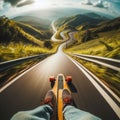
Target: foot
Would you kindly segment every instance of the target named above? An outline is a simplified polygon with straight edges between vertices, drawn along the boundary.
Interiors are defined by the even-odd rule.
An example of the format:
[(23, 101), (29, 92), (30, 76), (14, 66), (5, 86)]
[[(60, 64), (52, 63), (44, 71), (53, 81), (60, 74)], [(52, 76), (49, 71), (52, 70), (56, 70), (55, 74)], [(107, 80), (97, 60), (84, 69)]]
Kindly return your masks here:
[(67, 105), (72, 105), (72, 98), (71, 94), (67, 89), (63, 89), (62, 96), (63, 104), (64, 108), (63, 106), (64, 109)]
[(53, 109), (55, 102), (55, 95), (53, 91), (51, 90), (49, 91), (48, 91), (45, 97), (44, 102), (44, 103), (50, 105)]

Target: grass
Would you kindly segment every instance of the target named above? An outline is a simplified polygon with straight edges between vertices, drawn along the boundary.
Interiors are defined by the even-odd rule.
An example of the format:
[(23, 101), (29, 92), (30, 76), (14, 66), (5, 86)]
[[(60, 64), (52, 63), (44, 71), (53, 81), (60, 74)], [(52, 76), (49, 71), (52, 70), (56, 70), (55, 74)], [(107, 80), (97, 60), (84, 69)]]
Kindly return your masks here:
[(14, 66), (4, 71), (0, 72), (0, 87), (4, 86), (6, 84), (14, 78), (22, 73), (33, 66), (39, 62), (44, 59), (44, 57), (42, 58), (35, 58), (31, 60), (25, 61), (27, 62), (24, 62), (19, 65)]
[(26, 45), (23, 43), (22, 42), (18, 43), (13, 43), (11, 42), (10, 44), (6, 46), (4, 45), (0, 45), (0, 51), (1, 49), (0, 56), (0, 62), (2, 62), (10, 60), (19, 58), (29, 56), (47, 53), (55, 53), (59, 45), (58, 43), (52, 43), (53, 48), (52, 49), (48, 49), (44, 47), (34, 46), (30, 44), (26, 44)]
[[(3, 45), (0, 46), (1, 50), (0, 55), (0, 60), (1, 62), (10, 60), (19, 58), (29, 56), (47, 53), (49, 54), (49, 53), (51, 54), (56, 52), (58, 47), (61, 44), (59, 43), (52, 43), (53, 48), (52, 49), (48, 49), (43, 47), (44, 48), (34, 46), (29, 44), (30, 45), (25, 45), (25, 44), (21, 42), (22, 43), (16, 43), (18, 44), (11, 43), (7, 46), (3, 46)], [(36, 64), (48, 56), (48, 55), (46, 56), (41, 57), (43, 58), (35, 58), (31, 60), (27, 60), (26, 62), (21, 63), (18, 65), (16, 65), (8, 69), (1, 72), (0, 73), (0, 87), (4, 86), (7, 83), (17, 76), (23, 72)]]
[(72, 55), (72, 57), (83, 65), (98, 77), (99, 77), (101, 81), (105, 84), (113, 91), (120, 97), (120, 72), (117, 72), (108, 68), (94, 63), (83, 60), (79, 59), (81, 58), (73, 57)]
[[(72, 53), (84, 54), (100, 56), (105, 57), (117, 59), (120, 59), (120, 33), (119, 35), (120, 29), (119, 29), (117, 30), (116, 30), (98, 33), (98, 35), (99, 37), (94, 39), (87, 42), (82, 42), (82, 38), (84, 33), (84, 31), (79, 31), (79, 32), (74, 34), (75, 40), (74, 44), (66, 49), (63, 50), (67, 53)], [(119, 96), (120, 96), (120, 72), (117, 72), (106, 67), (90, 62), (83, 60), (79, 58), (75, 57), (72, 56), (72, 57), (83, 65), (93, 73), (100, 78), (101, 81), (105, 84), (113, 91)]]
[[(72, 46), (67, 49), (64, 49), (65, 52), (69, 53), (73, 53), (84, 54), (100, 56), (112, 58), (116, 59), (120, 59), (120, 33), (119, 35), (120, 30), (116, 30), (118, 31), (114, 31), (99, 33), (99, 37), (96, 39), (86, 42), (82, 43), (81, 41), (82, 35), (84, 33), (80, 32), (76, 33), (74, 37), (75, 37), (76, 43), (72, 45)], [(106, 67), (90, 62), (83, 60), (79, 59), (81, 58), (72, 57), (75, 59), (87, 68), (97, 76), (99, 77), (102, 82), (103, 82), (119, 96), (120, 96), (120, 72), (117, 72)]]
[(94, 40), (89, 41), (84, 43), (81, 43), (81, 34), (77, 33), (74, 35), (76, 36), (74, 36), (77, 42), (71, 47), (65, 50), (67, 52), (82, 54), (94, 55), (106, 57), (120, 59), (120, 36), (119, 32), (120, 30), (116, 31), (118, 32), (114, 31), (105, 33), (100, 33), (99, 35), (100, 37)]

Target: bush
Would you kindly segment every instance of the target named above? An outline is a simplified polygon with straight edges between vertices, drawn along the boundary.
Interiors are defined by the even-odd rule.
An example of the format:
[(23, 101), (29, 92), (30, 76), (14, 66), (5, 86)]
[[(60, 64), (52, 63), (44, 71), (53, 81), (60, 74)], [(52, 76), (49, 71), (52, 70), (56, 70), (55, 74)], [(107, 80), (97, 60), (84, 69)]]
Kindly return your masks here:
[(52, 49), (52, 46), (51, 41), (45, 41), (44, 43), (44, 47), (51, 49)]

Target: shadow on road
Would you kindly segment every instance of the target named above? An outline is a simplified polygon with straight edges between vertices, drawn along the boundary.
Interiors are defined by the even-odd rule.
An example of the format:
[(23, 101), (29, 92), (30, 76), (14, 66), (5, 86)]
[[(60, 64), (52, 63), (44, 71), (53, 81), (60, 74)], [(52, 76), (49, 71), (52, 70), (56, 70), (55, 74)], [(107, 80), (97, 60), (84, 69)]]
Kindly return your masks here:
[(51, 87), (52, 89), (55, 83), (54, 81), (52, 82), (51, 83)]
[(71, 91), (72, 92), (76, 93), (77, 91), (77, 90), (72, 82), (69, 82), (68, 84), (69, 88)]

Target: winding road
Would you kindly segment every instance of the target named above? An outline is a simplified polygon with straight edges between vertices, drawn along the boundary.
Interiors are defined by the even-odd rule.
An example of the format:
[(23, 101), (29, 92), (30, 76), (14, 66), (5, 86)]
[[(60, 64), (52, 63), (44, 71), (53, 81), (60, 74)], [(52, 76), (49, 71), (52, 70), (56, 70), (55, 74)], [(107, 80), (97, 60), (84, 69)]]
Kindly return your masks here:
[(71, 91), (75, 106), (80, 109), (87, 111), (97, 116), (98, 116), (104, 120), (119, 120), (120, 116), (120, 100), (119, 98), (115, 99), (113, 95), (112, 97), (108, 91), (107, 90), (105, 85), (105, 87), (100, 85), (97, 79), (90, 74), (89, 71), (85, 70), (85, 68), (72, 59), (70, 58), (62, 52), (62, 48), (69, 44), (74, 40), (73, 36), (74, 32), (71, 32), (70, 34), (69, 32), (70, 40), (60, 46), (57, 53), (47, 58), (33, 67), (23, 73), (19, 76), (17, 77), (11, 82), (5, 86), (0, 91), (0, 120), (10, 120), (10, 119), (16, 112), (20, 111), (31, 110), (40, 105), (41, 100), (43, 100), (45, 95), (47, 91), (51, 89), (51, 86), (49, 80), (49, 76), (53, 75), (56, 76), (61, 73), (62, 73), (66, 76), (67, 75), (71, 75), (73, 79), (72, 83), (69, 87)]
[(49, 76), (53, 75), (56, 76), (60, 73), (62, 73), (66, 76), (67, 75), (71, 75), (73, 78), (73, 82), (70, 87), (74, 101), (76, 107), (89, 112), (98, 116), (104, 120), (119, 120), (118, 115), (119, 117), (119, 108), (118, 106), (115, 114), (115, 111), (111, 106), (108, 100), (107, 102), (104, 97), (100, 92), (95, 86), (83, 72), (80, 68), (75, 65), (72, 60), (63, 53), (61, 49), (66, 44), (63, 44), (59, 49), (57, 53), (47, 58), (29, 70), (25, 72), (20, 76), (17, 77), (12, 84), (11, 84), (5, 89), (0, 93), (0, 119), (3, 120), (9, 120), (12, 116), (14, 114), (19, 111), (28, 110), (32, 109), (40, 105), (40, 102), (44, 97), (48, 90), (52, 89), (51, 88), (49, 80)]

